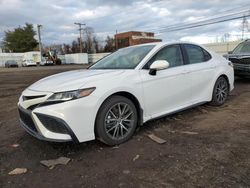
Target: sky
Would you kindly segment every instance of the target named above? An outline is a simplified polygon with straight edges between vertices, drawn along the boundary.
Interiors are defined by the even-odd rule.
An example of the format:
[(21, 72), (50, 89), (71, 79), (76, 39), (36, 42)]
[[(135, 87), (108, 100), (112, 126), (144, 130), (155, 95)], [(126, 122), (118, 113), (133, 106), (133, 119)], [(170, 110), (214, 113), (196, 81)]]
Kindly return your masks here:
[(170, 32), (158, 33), (162, 28), (171, 25), (189, 23), (214, 17), (215, 16), (228, 13), (234, 9), (235, 11), (250, 10), (250, 3), (245, 0), (236, 0), (232, 1), (224, 0), (211, 0), (207, 1), (201, 0), (113, 0), (23, 0), (0, 0), (0, 42), (4, 36), (4, 31), (11, 30), (19, 26), (23, 26), (26, 22), (34, 24), (35, 30), (37, 24), (42, 24), (42, 42), (47, 45), (54, 44), (60, 44), (64, 43), (69, 44), (79, 36), (78, 27), (73, 23), (78, 22), (84, 23), (88, 26), (94, 28), (96, 35), (100, 41), (104, 41), (107, 35), (113, 36), (116, 31), (121, 32), (129, 31), (133, 30), (137, 31), (154, 31), (157, 38), (160, 38), (167, 42), (178, 41), (189, 41), (199, 43), (205, 43), (214, 42), (221, 39), (225, 33), (230, 34), (230, 40), (235, 40), (241, 38), (241, 27), (242, 19), (192, 29)]

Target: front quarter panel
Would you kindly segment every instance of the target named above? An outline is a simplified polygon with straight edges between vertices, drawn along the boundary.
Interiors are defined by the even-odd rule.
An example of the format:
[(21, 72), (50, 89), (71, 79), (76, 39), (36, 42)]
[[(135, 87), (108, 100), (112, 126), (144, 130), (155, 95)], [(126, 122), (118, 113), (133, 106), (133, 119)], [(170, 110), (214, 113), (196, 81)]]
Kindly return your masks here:
[(141, 78), (139, 72), (139, 70), (126, 70), (118, 76), (112, 78), (108, 78), (104, 80), (100, 80), (95, 82), (96, 83), (89, 83), (84, 87), (88, 87), (92, 86), (96, 87), (96, 90), (91, 94), (94, 96), (98, 98), (98, 102), (99, 106), (97, 107), (100, 107), (103, 102), (110, 96), (116, 93), (121, 92), (127, 92), (135, 96), (138, 100), (142, 108), (144, 108), (144, 103), (142, 99), (143, 94), (141, 93), (143, 92), (141, 82)]

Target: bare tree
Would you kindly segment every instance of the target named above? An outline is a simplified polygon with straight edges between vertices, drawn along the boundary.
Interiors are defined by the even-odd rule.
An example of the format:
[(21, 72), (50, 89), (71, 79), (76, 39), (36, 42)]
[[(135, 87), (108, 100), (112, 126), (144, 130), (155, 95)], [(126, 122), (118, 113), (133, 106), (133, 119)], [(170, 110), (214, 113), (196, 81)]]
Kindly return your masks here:
[(93, 43), (95, 51), (95, 53), (101, 52), (101, 47), (98, 40), (96, 36), (94, 36), (93, 39)]
[(115, 39), (111, 37), (107, 36), (106, 41), (105, 39), (106, 44), (104, 48), (104, 51), (107, 52), (112, 52), (116, 50), (115, 41)]
[(63, 53), (66, 54), (72, 53), (71, 46), (68, 44), (63, 44)]
[(91, 27), (85, 27), (83, 31), (84, 33), (84, 49), (85, 49), (87, 53), (94, 53), (95, 49), (94, 48), (93, 40), (94, 36), (94, 29)]
[[(94, 29), (91, 27), (85, 27), (83, 30), (83, 41), (82, 52), (85, 53), (94, 53), (101, 52), (103, 51), (103, 47), (101, 46), (99, 41), (95, 34)], [(73, 41), (71, 45), (72, 46), (68, 46), (64, 45), (64, 50), (67, 46), (67, 49), (70, 49), (71, 52), (74, 53), (80, 53), (80, 49), (79, 48), (80, 40), (78, 37), (78, 39)], [(65, 50), (65, 51), (69, 51), (69, 50)]]
[(75, 39), (72, 43), (71, 47), (72, 53), (79, 53), (80, 52), (79, 45), (79, 41), (78, 43)]

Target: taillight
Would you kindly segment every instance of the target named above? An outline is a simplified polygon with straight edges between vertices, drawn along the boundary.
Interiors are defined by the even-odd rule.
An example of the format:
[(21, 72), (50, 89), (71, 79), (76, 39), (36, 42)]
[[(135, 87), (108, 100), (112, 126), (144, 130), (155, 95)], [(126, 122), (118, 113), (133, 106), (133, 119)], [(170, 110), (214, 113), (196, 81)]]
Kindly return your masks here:
[(232, 62), (228, 62), (228, 65), (232, 67), (234, 67), (233, 63)]

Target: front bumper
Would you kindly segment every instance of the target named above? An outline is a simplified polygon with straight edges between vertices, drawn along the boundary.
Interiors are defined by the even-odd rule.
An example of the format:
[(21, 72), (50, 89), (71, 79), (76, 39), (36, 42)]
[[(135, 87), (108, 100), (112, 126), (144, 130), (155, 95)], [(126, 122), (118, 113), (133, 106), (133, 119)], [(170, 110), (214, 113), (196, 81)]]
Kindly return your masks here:
[(234, 67), (234, 71), (235, 75), (244, 76), (250, 76), (250, 64), (243, 64), (233, 63)]
[(98, 98), (94, 96), (90, 96), (70, 101), (55, 104), (43, 105), (43, 103), (53, 94), (48, 92), (39, 92), (26, 89), (23, 93), (19, 100), (18, 106), (20, 117), (20, 122), (22, 127), (29, 133), (39, 139), (43, 140), (59, 142), (68, 142), (66, 141), (82, 142), (91, 140), (95, 139), (94, 128), (95, 122), (95, 118), (97, 113), (98, 105)]
[[(64, 139), (48, 138), (47, 138), (41, 134), (41, 133), (37, 127), (32, 117), (32, 112), (29, 110), (25, 109), (20, 106), (18, 106), (18, 109), (20, 117), (20, 124), (28, 133), (37, 138), (41, 140), (56, 142), (61, 142), (74, 141), (75, 143), (79, 143), (78, 139), (77, 138), (66, 122), (61, 119), (55, 117), (44, 115), (47, 116), (49, 118), (54, 119), (57, 123), (58, 121), (58, 126), (59, 126), (63, 127), (66, 131), (63, 133), (70, 135), (71, 138), (67, 139), (68, 138)], [(47, 126), (49, 125), (45, 125), (43, 126)]]

